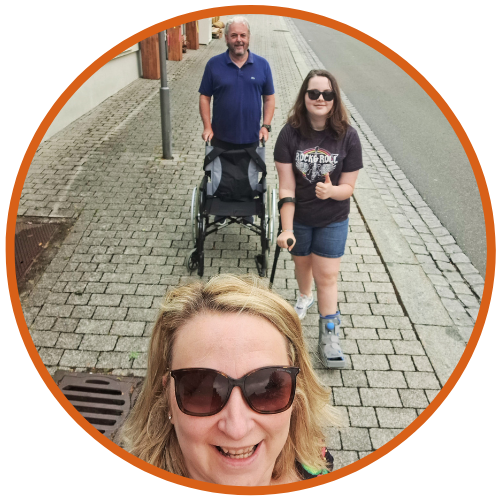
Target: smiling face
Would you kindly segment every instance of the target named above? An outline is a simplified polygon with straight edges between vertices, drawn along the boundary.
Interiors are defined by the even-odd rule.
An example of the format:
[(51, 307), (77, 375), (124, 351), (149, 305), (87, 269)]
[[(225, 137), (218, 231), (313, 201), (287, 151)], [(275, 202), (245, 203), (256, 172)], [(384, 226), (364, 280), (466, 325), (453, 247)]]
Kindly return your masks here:
[[(306, 91), (305, 96), (305, 103), (309, 118), (314, 128), (320, 129), (323, 128), (327, 118), (333, 107), (334, 101), (325, 101), (322, 94), (317, 100), (311, 100)], [(309, 80), (307, 90), (311, 90), (315, 89), (321, 92), (327, 90), (332, 90), (332, 89), (329, 79), (323, 76), (314, 76)]]
[[(189, 476), (194, 479), (219, 484), (245, 486), (269, 485), (276, 460), (288, 437), (290, 425), (291, 408), (281, 413), (268, 415), (256, 413), (247, 405), (239, 387), (234, 387), (226, 405), (219, 413), (206, 417), (189, 416), (181, 412), (176, 402), (173, 380), (169, 384), (172, 420)], [(264, 319), (246, 314), (227, 313), (223, 314), (205, 313), (191, 320), (178, 330), (173, 352), (172, 370), (187, 368), (211, 368), (235, 378), (240, 378), (255, 369), (267, 366), (290, 365), (285, 339), (273, 325)]]
[(245, 56), (249, 46), (250, 34), (245, 24), (241, 23), (232, 23), (226, 36), (226, 40), (227, 46), (231, 55), (238, 58)]

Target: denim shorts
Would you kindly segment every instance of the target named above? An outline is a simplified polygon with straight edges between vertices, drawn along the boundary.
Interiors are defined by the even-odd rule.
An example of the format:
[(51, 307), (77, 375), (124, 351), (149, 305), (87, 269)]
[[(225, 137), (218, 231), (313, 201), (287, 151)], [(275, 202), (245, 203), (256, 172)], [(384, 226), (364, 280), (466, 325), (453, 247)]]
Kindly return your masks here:
[(349, 218), (343, 221), (332, 223), (325, 227), (313, 227), (304, 225), (294, 221), (293, 226), (296, 243), (290, 253), (296, 256), (307, 256), (313, 253), (321, 257), (334, 258), (341, 258), (344, 254), (348, 231)]

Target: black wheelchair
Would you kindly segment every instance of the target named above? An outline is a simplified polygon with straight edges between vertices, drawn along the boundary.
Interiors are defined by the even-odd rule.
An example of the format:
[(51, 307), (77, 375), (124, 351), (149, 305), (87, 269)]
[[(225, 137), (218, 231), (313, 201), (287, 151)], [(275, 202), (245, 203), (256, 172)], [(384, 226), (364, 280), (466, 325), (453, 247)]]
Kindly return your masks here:
[[(218, 230), (215, 221), (210, 222), (211, 216), (228, 220), (228, 225), (241, 224), (260, 237), (260, 252), (255, 257), (258, 274), (262, 277), (266, 276), (269, 265), (269, 254), (274, 239), (276, 208), (276, 189), (267, 189), (266, 180), (267, 170), (265, 162), (265, 144), (254, 149), (226, 150), (206, 144), (206, 155), (203, 167), (205, 174), (199, 186), (195, 186), (192, 193), (191, 212), (192, 237), (194, 248), (186, 258), (185, 264), (189, 272), (197, 271), (201, 278), (204, 273), (204, 244), (207, 237)], [(248, 221), (253, 217), (253, 222)]]

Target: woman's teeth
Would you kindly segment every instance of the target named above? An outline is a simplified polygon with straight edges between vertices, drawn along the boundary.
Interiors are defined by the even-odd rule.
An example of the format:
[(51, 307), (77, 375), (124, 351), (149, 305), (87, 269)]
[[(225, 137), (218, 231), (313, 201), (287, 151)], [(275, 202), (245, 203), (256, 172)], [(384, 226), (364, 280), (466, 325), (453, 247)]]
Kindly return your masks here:
[(257, 447), (257, 445), (247, 448), (235, 449), (230, 450), (226, 448), (217, 446), (217, 449), (224, 455), (231, 458), (236, 459), (243, 459), (248, 457), (252, 455)]

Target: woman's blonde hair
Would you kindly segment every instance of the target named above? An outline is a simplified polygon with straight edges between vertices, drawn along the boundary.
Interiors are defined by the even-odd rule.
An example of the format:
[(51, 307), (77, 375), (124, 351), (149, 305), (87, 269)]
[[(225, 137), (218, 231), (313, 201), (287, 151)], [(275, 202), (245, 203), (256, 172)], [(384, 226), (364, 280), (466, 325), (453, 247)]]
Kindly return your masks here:
[[(312, 367), (304, 340), (300, 321), (292, 306), (274, 292), (270, 291), (264, 281), (254, 276), (221, 275), (212, 278), (208, 283), (196, 282), (178, 287), (167, 294), (153, 330), (149, 351), (147, 372), (142, 391), (131, 413), (122, 430), (122, 439), (126, 449), (134, 455), (149, 463), (168, 471), (189, 478), (174, 428), (168, 418), (170, 404), (168, 387), (163, 386), (162, 379), (172, 365), (173, 348), (177, 333), (181, 327), (197, 315), (205, 313), (243, 313), (267, 319), (287, 339), (288, 353), (291, 365), (300, 367), (291, 419), (289, 436), (275, 464), (272, 478), (276, 480), (294, 473), (296, 461), (315, 469), (325, 469), (325, 463), (321, 452), (324, 445), (323, 427), (337, 425), (336, 415), (329, 403), (330, 393), (321, 384)], [(172, 380), (169, 376), (167, 384)]]

